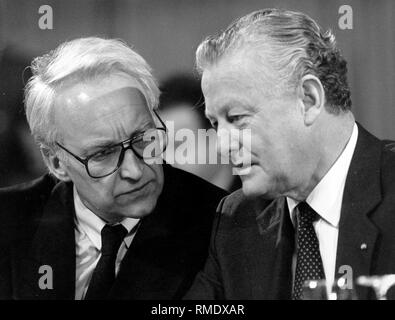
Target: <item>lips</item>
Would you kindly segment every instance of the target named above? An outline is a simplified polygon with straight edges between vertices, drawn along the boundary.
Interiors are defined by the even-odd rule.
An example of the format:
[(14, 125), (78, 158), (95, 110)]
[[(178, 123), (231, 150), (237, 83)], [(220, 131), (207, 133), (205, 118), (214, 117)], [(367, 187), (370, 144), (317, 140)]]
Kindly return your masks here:
[(242, 169), (243, 168), (250, 167), (257, 164), (257, 162), (249, 160), (248, 162), (240, 161), (236, 162), (232, 162), (232, 165), (233, 167)]
[(251, 166), (246, 166), (234, 167), (233, 170), (234, 174), (241, 176), (246, 175), (248, 175), (250, 172), (252, 168), (252, 164)]
[(116, 195), (116, 197), (120, 197), (121, 196), (130, 194), (138, 192), (144, 189), (149, 183), (149, 182), (146, 183), (138, 187), (134, 187), (133, 189), (123, 192), (120, 193)]
[(245, 158), (231, 159), (231, 163), (234, 167), (239, 168), (247, 167), (252, 166), (258, 164), (258, 161), (255, 159), (250, 158), (248, 157)]

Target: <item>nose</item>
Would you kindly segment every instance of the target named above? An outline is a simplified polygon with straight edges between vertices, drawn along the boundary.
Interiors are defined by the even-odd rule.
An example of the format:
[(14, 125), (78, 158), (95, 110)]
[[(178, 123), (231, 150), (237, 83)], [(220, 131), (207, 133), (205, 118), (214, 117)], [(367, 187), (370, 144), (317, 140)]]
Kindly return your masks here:
[(127, 179), (131, 179), (137, 181), (142, 177), (144, 168), (144, 165), (140, 159), (134, 154), (133, 150), (129, 149), (128, 148), (125, 152), (124, 157), (119, 170), (120, 172), (121, 177)]
[(228, 126), (222, 125), (217, 127), (217, 152), (222, 156), (230, 157), (231, 154), (235, 151), (239, 150), (240, 146), (240, 142), (238, 138), (239, 136), (239, 130), (230, 127)]

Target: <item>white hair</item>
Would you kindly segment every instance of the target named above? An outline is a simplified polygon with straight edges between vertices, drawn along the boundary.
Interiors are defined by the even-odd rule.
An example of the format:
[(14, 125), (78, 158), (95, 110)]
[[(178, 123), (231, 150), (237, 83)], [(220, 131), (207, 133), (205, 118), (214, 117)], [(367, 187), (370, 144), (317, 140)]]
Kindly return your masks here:
[(351, 106), (350, 90), (347, 81), (347, 70), (346, 63), (336, 46), (335, 38), (331, 31), (323, 31), (315, 21), (303, 13), (278, 9), (263, 9), (249, 14), (232, 23), (228, 28), (217, 36), (209, 37), (200, 44), (196, 53), (196, 62), (198, 70), (202, 73), (205, 69), (217, 63), (222, 59), (239, 53), (244, 57), (250, 54), (258, 58), (258, 65), (264, 65), (268, 72), (258, 67), (260, 74), (269, 80), (271, 92), (295, 91), (298, 87), (300, 79), (307, 74), (312, 74), (319, 78), (324, 88), (327, 102), (327, 110), (335, 114), (340, 112), (349, 110)]
[(31, 66), (33, 74), (25, 88), (25, 108), (27, 120), (32, 134), (44, 154), (49, 151), (58, 149), (55, 143), (59, 137), (54, 121), (55, 98), (62, 87), (71, 80), (76, 83), (94, 79), (100, 76), (107, 76), (113, 73), (123, 72), (134, 78), (141, 86), (146, 100), (151, 111), (158, 107), (159, 95), (159, 90), (155, 80), (152, 75), (151, 69), (144, 59), (121, 40), (115, 39), (106, 39), (95, 37), (77, 39), (64, 43), (49, 53), (34, 59)]

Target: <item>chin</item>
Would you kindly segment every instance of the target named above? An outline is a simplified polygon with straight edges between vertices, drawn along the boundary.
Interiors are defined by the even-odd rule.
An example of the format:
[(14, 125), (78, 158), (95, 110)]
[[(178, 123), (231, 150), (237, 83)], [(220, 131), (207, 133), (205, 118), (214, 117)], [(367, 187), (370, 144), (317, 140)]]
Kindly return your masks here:
[(248, 197), (252, 197), (261, 196), (265, 193), (263, 189), (258, 185), (249, 180), (250, 181), (243, 181), (242, 184), (242, 190), (245, 196), (246, 195)]
[(152, 202), (146, 203), (141, 203), (128, 206), (128, 207), (123, 209), (122, 212), (123, 217), (127, 217), (132, 218), (139, 219), (149, 215), (150, 214), (154, 211), (156, 203), (156, 201)]
[(247, 177), (243, 179), (242, 180), (242, 190), (245, 196), (250, 197), (261, 197), (270, 199), (274, 197), (270, 189), (270, 185), (271, 185), (267, 178), (268, 177), (256, 176), (250, 176), (252, 177)]

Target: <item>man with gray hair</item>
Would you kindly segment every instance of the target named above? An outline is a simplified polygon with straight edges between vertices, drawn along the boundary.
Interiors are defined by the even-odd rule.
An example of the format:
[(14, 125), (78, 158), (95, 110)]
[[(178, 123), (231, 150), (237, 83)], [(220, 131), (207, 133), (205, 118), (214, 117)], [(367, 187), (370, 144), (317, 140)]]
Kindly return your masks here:
[(183, 296), (206, 259), (212, 221), (216, 207), (225, 192), (203, 180), (159, 161), (167, 143), (167, 129), (157, 112), (159, 92), (149, 67), (142, 57), (121, 41), (97, 38), (81, 38), (62, 44), (55, 50), (34, 60), (32, 64), (33, 77), (28, 82), (25, 92), (26, 115), (32, 133), (39, 146), (50, 173), (32, 182), (0, 190), (1, 239), (0, 280), (0, 299), (176, 299)]
[[(232, 152), (243, 148), (245, 152), (233, 157), (232, 161), (242, 180), (242, 188), (220, 202), (219, 213), (214, 224), (209, 256), (204, 270), (199, 274), (186, 299), (307, 299), (305, 285), (320, 286), (324, 282), (323, 296), (332, 293), (332, 284), (339, 284), (344, 289), (355, 289), (354, 279), (362, 275), (395, 274), (395, 240), (393, 233), (395, 226), (395, 152), (356, 123), (351, 108), (350, 92), (346, 77), (346, 62), (336, 47), (334, 35), (321, 29), (316, 22), (303, 13), (273, 9), (255, 11), (239, 19), (217, 36), (206, 39), (197, 49), (197, 65), (202, 74), (202, 87), (205, 98), (207, 116), (218, 131), (220, 138), (233, 130), (249, 129), (251, 133), (251, 144), (243, 147), (238, 140), (229, 144)], [(357, 295), (360, 299), (372, 298), (366, 288), (358, 288)], [(251, 164), (245, 165), (242, 154), (251, 157)], [(343, 281), (335, 281), (343, 276)]]

